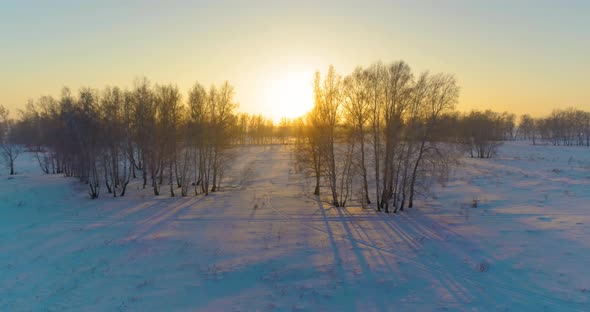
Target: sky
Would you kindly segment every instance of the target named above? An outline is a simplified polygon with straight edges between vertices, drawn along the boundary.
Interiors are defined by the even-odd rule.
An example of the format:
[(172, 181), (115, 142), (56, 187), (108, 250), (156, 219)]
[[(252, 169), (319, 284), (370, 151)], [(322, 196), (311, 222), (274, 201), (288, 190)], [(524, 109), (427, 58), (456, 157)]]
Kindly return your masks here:
[[(349, 73), (358, 65), (366, 66), (376, 61), (389, 62), (403, 59), (418, 73), (425, 70), (455, 74), (461, 88), (458, 110), (488, 109), (540, 116), (556, 108), (576, 107), (590, 111), (588, 76), (590, 72), (590, 1), (296, 1), (112, 1), (26, 1), (0, 0), (0, 104), (14, 110), (43, 95), (58, 95), (65, 85), (75, 90), (83, 86), (102, 88), (109, 85), (131, 87), (135, 78), (145, 76), (155, 83), (175, 83), (185, 95), (190, 86), (197, 81), (206, 86), (227, 80), (234, 86), (240, 111), (268, 114), (275, 118), (281, 113), (270, 89), (277, 85), (300, 84), (296, 89), (307, 92), (316, 69), (325, 72), (331, 63), (341, 75)], [(298, 106), (284, 96), (280, 101)]]

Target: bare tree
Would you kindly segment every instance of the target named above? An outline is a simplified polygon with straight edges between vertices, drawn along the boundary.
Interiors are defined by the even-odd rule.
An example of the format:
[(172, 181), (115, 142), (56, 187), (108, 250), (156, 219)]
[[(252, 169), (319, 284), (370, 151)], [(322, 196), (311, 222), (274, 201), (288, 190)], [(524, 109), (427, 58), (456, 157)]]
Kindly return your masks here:
[(369, 76), (368, 72), (364, 71), (358, 66), (353, 73), (344, 79), (344, 99), (343, 106), (345, 113), (345, 117), (347, 121), (351, 126), (353, 130), (352, 135), (354, 141), (359, 143), (359, 150), (360, 154), (359, 165), (360, 171), (362, 178), (362, 195), (364, 198), (364, 203), (369, 204), (371, 203), (369, 196), (367, 163), (365, 154), (366, 152), (366, 127), (370, 117), (369, 85)]
[(177, 87), (172, 85), (158, 85), (155, 91), (155, 104), (157, 108), (156, 144), (157, 146), (159, 159), (157, 161), (160, 172), (159, 177), (162, 182), (164, 170), (168, 171), (168, 180), (170, 195), (174, 198), (174, 174), (176, 165), (177, 153), (177, 140), (178, 132), (177, 125), (180, 114), (181, 116), (180, 95)]
[[(320, 126), (319, 110), (315, 107), (306, 115), (305, 120), (301, 119), (301, 131), (303, 139), (297, 141), (296, 148), (296, 162), (299, 172), (302, 172), (313, 175), (315, 180), (314, 195), (320, 195), (322, 172), (323, 167), (320, 140)], [(315, 80), (319, 83), (319, 78)]]
[(330, 66), (325, 78), (320, 85), (320, 74), (316, 73), (314, 84), (314, 95), (315, 99), (314, 110), (314, 125), (317, 136), (317, 146), (319, 154), (322, 172), (325, 176), (331, 191), (332, 203), (337, 207), (343, 204), (339, 199), (338, 188), (338, 178), (337, 163), (335, 149), (336, 132), (340, 117), (339, 109), (341, 102), (341, 77), (337, 75), (333, 66)]
[(387, 67), (384, 89), (383, 117), (384, 145), (384, 157), (382, 173), (382, 193), (379, 202), (385, 212), (389, 212), (390, 200), (398, 197), (402, 185), (399, 180), (399, 173), (402, 169), (399, 162), (396, 162), (397, 154), (404, 151), (400, 148), (401, 136), (401, 132), (403, 125), (403, 115), (409, 104), (412, 87), (413, 75), (409, 66), (405, 62), (401, 61), (392, 64)]
[(208, 176), (207, 166), (208, 146), (205, 134), (208, 126), (207, 117), (207, 93), (204, 87), (196, 82), (189, 92), (188, 100), (189, 108), (189, 120), (187, 126), (191, 134), (189, 143), (193, 151), (191, 156), (194, 162), (193, 171), (194, 181), (193, 183), (195, 195), (197, 195), (199, 185), (206, 195), (208, 192)]
[(385, 67), (380, 63), (375, 63), (367, 70), (369, 89), (370, 113), (370, 119), (372, 136), (373, 158), (375, 185), (375, 196), (377, 203), (377, 210), (380, 211), (382, 206), (381, 197), (382, 192), (381, 183), (382, 153), (383, 149), (382, 139), (383, 137), (382, 129), (383, 123), (383, 108), (384, 96), (382, 91), (384, 88), (384, 78), (386, 75)]
[(15, 175), (14, 163), (17, 158), (23, 151), (22, 146), (18, 144), (16, 144), (14, 136), (14, 127), (15, 121), (10, 119), (9, 118), (9, 110), (0, 105), (0, 149), (1, 155), (3, 159), (9, 170), (10, 175)]
[(223, 176), (225, 170), (229, 163), (231, 156), (227, 149), (231, 141), (231, 127), (235, 122), (235, 117), (234, 110), (238, 107), (234, 100), (234, 88), (226, 81), (221, 86), (218, 92), (213, 94), (210, 99), (211, 127), (213, 131), (211, 134), (213, 138), (213, 178), (211, 191), (214, 192), (219, 189)]
[(430, 142), (433, 142), (433, 131), (437, 124), (441, 115), (446, 111), (453, 109), (458, 99), (459, 93), (459, 89), (453, 76), (441, 74), (428, 78), (426, 73), (420, 77), (414, 88), (413, 97), (414, 105), (422, 106), (423, 111), (417, 119), (423, 121), (417, 123), (419, 145), (413, 166), (410, 184), (410, 194), (408, 207), (412, 207), (415, 191), (415, 187), (417, 179), (417, 174), (423, 158), (428, 149), (433, 150), (438, 158), (442, 159), (440, 151), (436, 150), (436, 145), (426, 145)]

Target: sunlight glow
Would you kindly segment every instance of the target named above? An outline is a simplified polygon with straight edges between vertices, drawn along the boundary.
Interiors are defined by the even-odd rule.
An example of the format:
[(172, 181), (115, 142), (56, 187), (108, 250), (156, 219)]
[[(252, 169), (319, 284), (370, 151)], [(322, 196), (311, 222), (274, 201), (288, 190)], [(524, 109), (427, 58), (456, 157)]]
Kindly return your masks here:
[(303, 115), (313, 107), (313, 92), (312, 83), (313, 73), (301, 71), (288, 71), (274, 76), (267, 81), (265, 89), (264, 105), (268, 110), (267, 114), (272, 117), (275, 122), (278, 122), (283, 116), (292, 119)]

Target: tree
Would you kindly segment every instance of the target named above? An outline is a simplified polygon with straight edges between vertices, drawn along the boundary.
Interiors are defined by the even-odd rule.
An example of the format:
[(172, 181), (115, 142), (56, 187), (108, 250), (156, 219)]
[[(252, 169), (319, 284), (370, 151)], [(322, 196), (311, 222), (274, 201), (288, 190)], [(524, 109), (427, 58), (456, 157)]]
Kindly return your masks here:
[(199, 185), (203, 193), (208, 194), (209, 188), (209, 172), (207, 164), (209, 155), (208, 150), (207, 138), (205, 135), (208, 125), (207, 118), (207, 92), (203, 86), (197, 82), (189, 91), (188, 102), (189, 119), (187, 127), (190, 134), (188, 143), (193, 151), (193, 158), (194, 164), (193, 169), (194, 183), (193, 181), (195, 195), (197, 195)]
[[(320, 129), (320, 113), (316, 106), (301, 120), (301, 130), (303, 139), (298, 141), (296, 148), (296, 156), (298, 167), (298, 171), (303, 172), (312, 172), (315, 179), (314, 195), (319, 196), (321, 184), (323, 163), (322, 160), (323, 159), (320, 139), (321, 130)], [(316, 81), (319, 89), (319, 73), (316, 73)]]
[(413, 80), (413, 75), (409, 66), (405, 62), (401, 61), (387, 66), (383, 94), (384, 99), (382, 111), (383, 116), (384, 148), (383, 170), (381, 176), (382, 192), (381, 197), (378, 201), (381, 207), (385, 209), (388, 213), (391, 199), (397, 211), (397, 201), (405, 192), (405, 178), (407, 167), (403, 167), (403, 158), (398, 156), (404, 150), (401, 139), (403, 124), (403, 116), (410, 102), (410, 98)]
[(148, 171), (152, 180), (152, 185), (155, 195), (159, 195), (159, 189), (156, 180), (159, 169), (158, 153), (156, 138), (156, 106), (154, 100), (154, 96), (149, 82), (146, 77), (142, 79), (137, 79), (134, 83), (134, 88), (132, 92), (134, 119), (134, 127), (132, 134), (137, 150), (137, 169), (142, 171), (143, 189), (147, 186)]
[(364, 199), (363, 203), (363, 207), (371, 203), (369, 196), (368, 183), (368, 174), (366, 156), (366, 127), (370, 117), (369, 84), (369, 76), (368, 72), (364, 71), (358, 66), (353, 73), (344, 79), (344, 99), (343, 106), (347, 123), (351, 125), (352, 131), (352, 137), (354, 141), (359, 143), (360, 158), (358, 163), (362, 178), (362, 195)]
[(0, 152), (3, 159), (5, 163), (9, 170), (10, 175), (15, 175), (14, 165), (15, 161), (22, 152), (23, 150), (21, 145), (17, 144), (14, 130), (16, 121), (9, 119), (9, 110), (4, 107), (0, 104)]
[(180, 106), (180, 94), (177, 87), (172, 85), (158, 85), (155, 91), (155, 103), (157, 112), (156, 143), (159, 149), (158, 156), (159, 156), (158, 163), (160, 181), (162, 181), (164, 170), (168, 169), (168, 182), (171, 197), (175, 197), (174, 188), (174, 174), (177, 169), (177, 158), (178, 122), (181, 115), (182, 106)]
[(213, 176), (211, 192), (214, 192), (219, 189), (223, 176), (225, 170), (228, 165), (232, 155), (229, 152), (228, 147), (231, 141), (231, 128), (235, 121), (235, 116), (234, 112), (238, 105), (234, 101), (234, 96), (235, 92), (233, 87), (226, 81), (221, 86), (218, 92), (215, 92), (216, 89), (212, 88), (212, 92), (209, 100), (211, 117), (210, 121), (212, 130), (211, 134), (212, 138), (213, 158)]
[[(454, 77), (450, 75), (439, 74), (429, 78), (427, 73), (424, 72), (414, 87), (413, 94), (413, 104), (420, 107), (414, 109), (424, 110), (417, 115), (418, 122), (416, 122), (414, 128), (418, 127), (418, 143), (419, 145), (413, 166), (410, 184), (410, 191), (408, 207), (412, 207), (415, 191), (418, 170), (426, 153), (433, 152), (437, 158), (444, 159), (435, 145), (426, 146), (428, 143), (434, 141), (433, 132), (442, 114), (454, 108), (459, 96), (459, 88)], [(421, 104), (425, 101), (424, 105)]]

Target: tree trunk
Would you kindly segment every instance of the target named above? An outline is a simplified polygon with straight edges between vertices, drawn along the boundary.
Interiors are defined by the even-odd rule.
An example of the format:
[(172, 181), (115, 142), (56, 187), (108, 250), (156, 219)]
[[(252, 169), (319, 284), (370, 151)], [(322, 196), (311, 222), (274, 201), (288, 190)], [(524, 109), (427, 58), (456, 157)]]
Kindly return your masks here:
[(170, 193), (171, 197), (175, 197), (174, 189), (173, 172), (173, 168), (172, 161), (170, 161), (169, 164), (169, 177)]
[(362, 125), (358, 128), (360, 128), (360, 138), (361, 160), (361, 167), (363, 178), (363, 184), (365, 199), (367, 204), (371, 204), (370, 198), (369, 197), (368, 186), (367, 175), (367, 171), (365, 163), (365, 154), (364, 133)]
[(421, 145), (418, 156), (415, 163), (412, 174), (410, 188), (410, 193), (409, 197), (408, 208), (412, 208), (413, 206), (414, 193), (415, 185), (417, 174), (417, 170), (423, 156), (424, 148), (425, 144), (425, 140), (423, 140), (421, 144)]
[(313, 195), (320, 195), (320, 175), (318, 174), (316, 174), (316, 184)]

